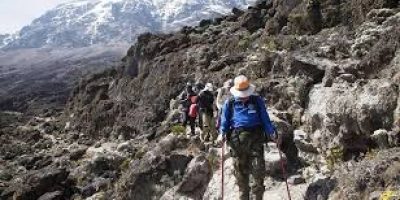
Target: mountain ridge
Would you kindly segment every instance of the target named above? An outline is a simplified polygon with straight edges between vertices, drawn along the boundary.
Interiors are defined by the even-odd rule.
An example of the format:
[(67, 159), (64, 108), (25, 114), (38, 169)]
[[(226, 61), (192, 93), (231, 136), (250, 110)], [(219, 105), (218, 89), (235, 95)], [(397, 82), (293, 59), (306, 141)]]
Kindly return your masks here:
[(256, 0), (175, 0), (166, 2), (158, 0), (148, 0), (144, 1), (136, 0), (76, 0), (70, 2), (64, 3), (48, 11), (37, 19), (33, 20), (31, 24), (22, 28), (17, 34), (6, 42), (0, 38), (2, 48), (6, 50), (12, 49), (50, 47), (80, 47), (89, 46), (95, 44), (108, 44), (124, 42), (129, 43), (133, 42), (139, 34), (146, 32), (170, 32), (175, 31), (184, 26), (189, 26), (194, 25), (201, 20), (221, 15), (227, 15), (233, 7), (245, 8)]

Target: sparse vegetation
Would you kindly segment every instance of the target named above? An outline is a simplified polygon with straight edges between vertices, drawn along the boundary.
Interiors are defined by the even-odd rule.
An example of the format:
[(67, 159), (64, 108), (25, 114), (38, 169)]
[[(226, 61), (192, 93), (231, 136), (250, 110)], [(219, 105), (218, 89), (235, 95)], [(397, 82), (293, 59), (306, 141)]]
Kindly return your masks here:
[(131, 160), (132, 159), (128, 158), (126, 159), (125, 159), (119, 167), (121, 171), (124, 171), (128, 169), (130, 164)]
[(245, 51), (249, 48), (251, 43), (251, 39), (249, 35), (246, 35), (242, 36), (238, 44), (238, 45), (240, 48), (241, 49), (244, 51)]
[(215, 153), (210, 153), (209, 155), (208, 153), (207, 159), (211, 168), (212, 172), (213, 171), (217, 170), (220, 165), (220, 163), (218, 155), (214, 154)]
[(186, 128), (181, 125), (175, 125), (171, 127), (170, 130), (173, 134), (177, 135), (181, 135), (185, 133), (186, 129)]
[(329, 171), (330, 170), (334, 170), (335, 166), (342, 162), (343, 160), (344, 152), (342, 147), (336, 146), (338, 147), (334, 147), (330, 149), (329, 149), (327, 154), (326, 159)]
[(276, 51), (278, 48), (278, 46), (273, 37), (268, 37), (267, 39), (266, 37), (265, 43), (263, 47), (265, 50), (272, 51)]
[(134, 159), (139, 159), (143, 158), (143, 157), (145, 154), (147, 152), (145, 147), (141, 147), (143, 148), (138, 149), (135, 154), (134, 157)]
[(366, 159), (371, 160), (375, 158), (378, 152), (379, 151), (375, 149), (371, 149), (366, 153), (365, 158)]

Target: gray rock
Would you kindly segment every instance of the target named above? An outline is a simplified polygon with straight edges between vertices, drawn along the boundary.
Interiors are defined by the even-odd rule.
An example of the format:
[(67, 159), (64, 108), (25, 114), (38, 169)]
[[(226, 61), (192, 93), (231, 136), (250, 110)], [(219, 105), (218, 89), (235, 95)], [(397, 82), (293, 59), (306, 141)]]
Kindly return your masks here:
[(101, 145), (101, 142), (96, 142), (94, 145), (95, 148), (97, 148), (101, 147), (102, 143)]
[(389, 147), (388, 133), (389, 132), (383, 129), (379, 129), (381, 130), (376, 130), (371, 137), (378, 145), (380, 149), (384, 149)]
[(261, 16), (261, 11), (257, 9), (250, 9), (242, 15), (239, 19), (239, 24), (246, 29), (251, 32), (254, 32), (261, 28), (265, 25), (265, 22)]
[(63, 198), (63, 192), (61, 191), (56, 191), (54, 192), (50, 192), (43, 195), (38, 198), (38, 200), (62, 200)]
[(23, 176), (19, 179), (14, 179), (15, 181), (10, 184), (10, 187), (5, 190), (2, 195), (7, 193), (10, 194), (14, 193), (13, 196), (14, 199), (36, 199), (45, 194), (49, 192), (55, 191), (57, 189), (62, 188), (66, 190), (70, 188), (71, 186), (67, 179), (69, 172), (64, 169), (55, 169), (50, 167), (46, 168), (36, 171), (31, 171), (27, 174)]
[(128, 141), (118, 144), (117, 149), (117, 151), (121, 152), (125, 152), (128, 151), (128, 152), (132, 150), (132, 146), (130, 142), (131, 141)]
[(292, 177), (291, 175), (288, 179), (288, 183), (293, 185), (302, 184), (300, 183), (305, 183), (305, 179), (300, 175), (293, 175)]
[(323, 86), (326, 87), (331, 87), (335, 78), (337, 77), (339, 71), (339, 67), (334, 65), (327, 67), (325, 73), (324, 77), (322, 81)]
[(180, 110), (178, 109), (175, 109), (171, 110), (168, 114), (166, 118), (163, 122), (163, 124), (174, 124), (178, 123), (181, 119), (182, 114)]
[(388, 134), (388, 138), (389, 146), (392, 147), (400, 146), (400, 131), (389, 131)]
[(323, 178), (319, 179), (310, 184), (305, 194), (305, 199), (314, 199), (318, 200), (323, 199), (328, 199), (332, 190), (336, 187), (337, 183), (338, 182), (334, 179), (326, 178), (322, 179)]
[(3, 181), (7, 181), (11, 180), (13, 176), (12, 175), (10, 172), (11, 171), (5, 170), (1, 170), (0, 168), (0, 180)]
[(374, 131), (380, 128), (388, 129), (392, 127), (393, 119), (393, 111), (396, 105), (398, 93), (396, 87), (390, 80), (384, 79), (370, 80), (363, 82), (360, 81), (352, 84), (346, 82), (340, 83), (335, 83), (329, 88), (317, 85), (310, 91), (309, 98), (309, 105), (305, 112), (305, 120), (306, 130), (312, 130), (310, 135), (314, 145), (324, 151), (334, 146), (343, 146), (352, 152), (366, 151), (368, 148), (363, 141), (367, 140)]
[(356, 77), (352, 74), (342, 74), (338, 76), (340, 77), (339, 78), (346, 81), (350, 83), (354, 83), (356, 79)]
[(89, 168), (92, 173), (99, 175), (106, 173), (108, 171), (115, 171), (119, 167), (123, 160), (123, 158), (115, 154), (96, 154), (90, 161), (90, 163)]
[(378, 200), (380, 199), (383, 192), (384, 191), (374, 191), (370, 193), (369, 196), (368, 200)]
[(110, 179), (100, 178), (96, 178), (95, 180), (81, 189), (81, 193), (84, 197), (88, 197), (91, 196), (100, 190), (104, 189), (111, 183)]
[(211, 177), (211, 171), (209, 163), (205, 156), (199, 156), (192, 159), (192, 160), (188, 165), (185, 174), (182, 181), (178, 187), (178, 192), (182, 192), (182, 193), (194, 195), (194, 193), (197, 193), (197, 195), (201, 194), (204, 192), (205, 188)]
[(86, 153), (87, 147), (82, 147), (77, 149), (76, 149), (71, 152), (70, 157), (71, 160), (77, 160), (79, 159)]
[(302, 130), (295, 130), (294, 133), (294, 142), (296, 146), (300, 151), (312, 153), (318, 153), (318, 151), (309, 140), (308, 138), (308, 134)]

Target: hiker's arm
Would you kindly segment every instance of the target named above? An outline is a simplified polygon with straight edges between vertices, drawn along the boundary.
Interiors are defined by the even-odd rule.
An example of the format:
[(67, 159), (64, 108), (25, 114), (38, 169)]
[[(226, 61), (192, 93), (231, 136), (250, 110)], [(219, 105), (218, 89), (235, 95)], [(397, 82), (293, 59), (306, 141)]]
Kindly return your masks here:
[(272, 135), (274, 134), (276, 129), (274, 125), (272, 123), (269, 117), (269, 115), (267, 111), (266, 105), (263, 99), (260, 97), (261, 98), (257, 98), (258, 104), (259, 105), (261, 110), (260, 111), (260, 115), (262, 122), (264, 130), (264, 131), (270, 135)]
[(221, 116), (221, 120), (220, 133), (225, 135), (226, 134), (230, 131), (231, 123), (230, 125), (231, 121), (229, 119), (230, 113), (230, 109), (228, 109), (229, 101), (228, 99), (224, 104), (222, 110)]
[(186, 97), (187, 96), (185, 92), (184, 91), (179, 95), (178, 99), (179, 97), (179, 102), (182, 103), (183, 103), (187, 100)]

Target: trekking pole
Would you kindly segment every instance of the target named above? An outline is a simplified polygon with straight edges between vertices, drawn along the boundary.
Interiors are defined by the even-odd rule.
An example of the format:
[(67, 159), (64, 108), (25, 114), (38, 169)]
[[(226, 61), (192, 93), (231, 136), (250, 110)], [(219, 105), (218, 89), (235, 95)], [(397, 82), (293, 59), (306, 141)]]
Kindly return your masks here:
[(221, 155), (221, 194), (222, 200), (224, 200), (224, 160), (225, 146), (225, 142), (224, 140), (222, 144)]
[(280, 142), (278, 137), (277, 143), (276, 141), (277, 145), (280, 158), (280, 165), (282, 170), (282, 174), (285, 180), (286, 186), (287, 191), (288, 199), (291, 200), (291, 196), (289, 186), (287, 179), (287, 175), (284, 164), (283, 159), (282, 153), (280, 149)]

